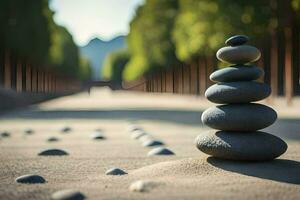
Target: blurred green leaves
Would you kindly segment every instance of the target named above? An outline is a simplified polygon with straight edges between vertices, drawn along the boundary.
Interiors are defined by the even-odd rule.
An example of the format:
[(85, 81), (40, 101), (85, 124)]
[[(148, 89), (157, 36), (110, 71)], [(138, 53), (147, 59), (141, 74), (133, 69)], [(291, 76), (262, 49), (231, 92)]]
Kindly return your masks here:
[[(146, 0), (144, 5), (140, 6), (137, 10), (136, 15), (133, 19), (130, 25), (130, 32), (128, 36), (128, 44), (131, 57), (124, 70), (124, 80), (131, 80), (135, 79), (142, 75), (170, 67), (175, 67), (178, 61), (185, 62), (191, 62), (202, 56), (212, 56), (218, 49), (224, 45), (224, 41), (229, 37), (236, 34), (245, 34), (250, 36), (253, 41), (267, 33), (271, 30), (277, 28), (278, 24), (277, 18), (272, 15), (273, 10), (271, 4), (273, 0), (257, 0), (253, 1), (233, 0)], [(293, 0), (293, 7), (297, 10), (299, 0)]]
[(63, 27), (57, 25), (53, 20), (53, 12), (49, 9), (48, 0), (0, 0), (0, 48), (9, 50), (20, 59), (38, 67), (46, 67), (59, 73), (78, 78), (88, 77), (87, 71), (91, 71), (86, 69), (88, 65), (80, 66), (85, 62), (80, 62), (79, 53), (78, 48), (74, 42), (72, 37), (68, 31)]

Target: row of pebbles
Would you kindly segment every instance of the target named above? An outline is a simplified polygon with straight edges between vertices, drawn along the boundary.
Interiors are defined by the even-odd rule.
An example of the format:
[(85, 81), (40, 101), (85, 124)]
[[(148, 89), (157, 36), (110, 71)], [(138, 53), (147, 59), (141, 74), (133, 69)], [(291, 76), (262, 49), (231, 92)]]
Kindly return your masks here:
[(156, 139), (148, 133), (141, 128), (142, 127), (135, 125), (137, 124), (129, 124), (128, 127), (128, 131), (131, 135), (131, 138), (137, 140), (141, 143), (143, 147), (147, 147), (152, 148), (148, 153), (147, 155), (149, 156), (164, 155), (174, 155), (175, 153), (169, 149), (163, 146), (165, 145), (164, 142), (161, 141)]
[[(61, 190), (56, 192), (52, 194), (51, 199), (58, 200), (82, 200), (86, 198), (84, 194), (77, 190), (71, 189), (64, 189), (66, 190)], [(46, 182), (45, 178), (39, 175), (35, 174), (27, 174), (18, 177), (14, 180), (18, 183), (25, 184), (41, 184)], [(38, 153), (38, 156), (65, 156), (70, 154), (64, 150), (60, 149), (53, 148), (49, 149), (43, 150)], [(90, 134), (90, 138), (93, 140), (102, 140), (106, 139), (101, 129), (97, 129), (92, 133)], [(105, 173), (108, 175), (116, 175), (127, 174), (126, 172), (122, 170), (118, 170), (117, 168), (114, 168), (109, 170)], [(9, 138), (11, 135), (11, 133), (7, 131), (4, 131), (0, 133), (0, 138)], [(46, 141), (49, 142), (56, 142), (60, 140), (59, 138), (54, 136), (49, 136)], [(61, 133), (71, 133), (72, 129), (69, 127), (65, 127), (60, 130)], [(35, 133), (36, 132), (32, 129), (28, 129), (24, 130), (24, 135), (31, 135)]]
[[(166, 148), (160, 146), (164, 145), (164, 143), (158, 140), (156, 140), (150, 135), (145, 132), (140, 128), (135, 125), (130, 125), (129, 128), (132, 134), (132, 138), (137, 139), (142, 142), (143, 147), (156, 147), (149, 152), (147, 156), (158, 155), (175, 155), (172, 151)], [(63, 200), (81, 200), (86, 198), (84, 194), (77, 190), (71, 189), (64, 189), (56, 192), (52, 194), (51, 199)], [(45, 178), (39, 175), (35, 174), (27, 174), (18, 177), (14, 180), (18, 183), (25, 184), (42, 184), (46, 182)], [(129, 190), (133, 192), (147, 192), (151, 188), (153, 188), (154, 183), (147, 181), (139, 180), (134, 182), (130, 185)], [(69, 155), (69, 153), (61, 149), (52, 148), (50, 149), (43, 150), (38, 153), (38, 156), (45, 156), (49, 157), (54, 156), (64, 156)], [(119, 176), (128, 174), (125, 170), (115, 167), (107, 170), (105, 173), (107, 175), (115, 175)], [(97, 129), (89, 135), (92, 140), (101, 140), (106, 139), (101, 129)], [(47, 142), (56, 142), (60, 140), (59, 138), (54, 136), (50, 136), (47, 140)], [(60, 130), (61, 133), (71, 133), (72, 129), (69, 127), (65, 127)], [(9, 137), (12, 135), (7, 131), (0, 133), (1, 138), (4, 137)], [(30, 129), (26, 129), (24, 132), (25, 135), (30, 135), (34, 134), (34, 130)]]

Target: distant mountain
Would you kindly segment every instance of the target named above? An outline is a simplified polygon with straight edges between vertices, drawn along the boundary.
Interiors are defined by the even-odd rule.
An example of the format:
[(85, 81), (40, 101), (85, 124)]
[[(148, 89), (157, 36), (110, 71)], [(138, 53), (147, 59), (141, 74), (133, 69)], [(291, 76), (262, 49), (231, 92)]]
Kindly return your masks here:
[(104, 41), (98, 38), (95, 38), (91, 40), (88, 44), (82, 47), (80, 47), (80, 50), (81, 54), (89, 60), (92, 66), (93, 70), (93, 79), (97, 80), (101, 79), (101, 72), (105, 57), (111, 52), (116, 50), (121, 49), (126, 47), (125, 36), (118, 36), (108, 41)]

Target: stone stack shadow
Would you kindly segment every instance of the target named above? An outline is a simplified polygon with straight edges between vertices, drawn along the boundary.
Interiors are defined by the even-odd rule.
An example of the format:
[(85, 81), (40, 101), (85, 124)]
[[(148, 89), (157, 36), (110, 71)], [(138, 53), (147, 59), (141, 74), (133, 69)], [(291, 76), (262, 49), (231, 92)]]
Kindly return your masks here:
[(277, 114), (271, 107), (256, 103), (251, 103), (267, 98), (271, 93), (271, 89), (267, 84), (254, 81), (264, 75), (264, 71), (257, 67), (247, 63), (252, 63), (258, 60), (261, 55), (260, 51), (255, 47), (245, 44), (249, 41), (247, 36), (238, 35), (230, 38), (225, 42), (227, 46), (218, 50), (217, 55), (218, 60), (231, 64), (232, 66), (218, 70), (210, 75), (210, 79), (216, 83), (207, 89), (205, 93), (206, 98), (210, 101), (221, 105), (209, 108), (203, 112), (201, 119), (204, 124), (219, 131), (209, 131), (199, 135), (196, 139), (196, 144), (198, 149), (203, 152), (218, 158), (235, 160), (256, 161), (271, 160), (283, 154), (287, 149), (287, 144), (282, 140), (275, 136), (265, 132), (257, 131), (269, 126), (275, 122), (277, 118)]

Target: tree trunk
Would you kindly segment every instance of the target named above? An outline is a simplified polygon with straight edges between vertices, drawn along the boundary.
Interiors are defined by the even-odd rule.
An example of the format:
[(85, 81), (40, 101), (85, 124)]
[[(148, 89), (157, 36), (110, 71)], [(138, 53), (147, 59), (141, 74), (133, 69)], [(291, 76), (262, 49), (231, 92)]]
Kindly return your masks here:
[(293, 90), (293, 78), (292, 59), (292, 46), (291, 42), (292, 32), (290, 27), (286, 27), (284, 31), (285, 37), (285, 92), (287, 104), (290, 105), (292, 104)]
[(23, 83), (22, 76), (23, 78), (22, 73), (22, 64), (19, 58), (17, 62), (16, 77), (16, 88), (17, 92), (22, 92), (22, 81)]
[(4, 73), (4, 88), (9, 89), (11, 89), (12, 86), (11, 81), (11, 67), (10, 52), (7, 48), (5, 51), (5, 56), (4, 60), (5, 58)]

